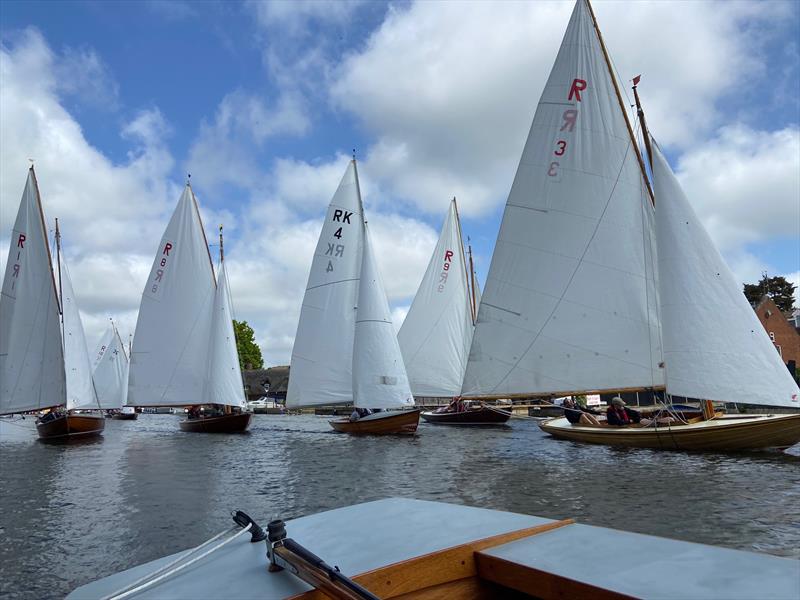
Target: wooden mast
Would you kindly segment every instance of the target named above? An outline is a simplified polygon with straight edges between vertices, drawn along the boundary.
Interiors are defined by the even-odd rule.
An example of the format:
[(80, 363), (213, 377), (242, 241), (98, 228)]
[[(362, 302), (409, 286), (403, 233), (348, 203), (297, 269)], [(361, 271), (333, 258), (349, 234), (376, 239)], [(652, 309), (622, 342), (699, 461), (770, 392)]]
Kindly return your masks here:
[(625, 106), (604, 41), (597, 22), (590, 0), (583, 0), (588, 8), (609, 73), (612, 82), (614, 87), (621, 111), (624, 117), (627, 129), (641, 170), (642, 176), (646, 186), (650, 200), (654, 205), (654, 196), (646, 170), (645, 165), (639, 150)]
[[(455, 212), (459, 243), (459, 248), (462, 255), (462, 260), (466, 267), (466, 259), (459, 215), (458, 210), (456, 197), (454, 196), (452, 200)], [(475, 311), (474, 294), (470, 289), (470, 275), (465, 272), (466, 281), (469, 295), (470, 293), (470, 308), (473, 324), (475, 320)]]
[(476, 296), (475, 287), (475, 276), (473, 258), (471, 246), (469, 243), (469, 237), (468, 240), (469, 265), (470, 271), (470, 281), (472, 308), (473, 324), (475, 324), (477, 316)]
[(61, 251), (61, 239), (58, 218), (55, 218), (55, 233), (57, 256), (58, 282), (59, 313), (61, 322), (62, 336), (62, 341), (64, 338), (64, 324), (63, 303), (61, 302), (63, 299), (61, 263), (60, 255)]
[(641, 77), (640, 74), (633, 79), (633, 85), (632, 89), (634, 93), (635, 101), (637, 109), (637, 114), (640, 121), (645, 146), (651, 171), (653, 167), (653, 156), (648, 128), (647, 127), (644, 112), (641, 105), (637, 87)]
[(221, 264), (224, 260), (224, 256), (223, 235), (223, 226), (221, 223), (219, 226), (219, 247), (220, 262)]

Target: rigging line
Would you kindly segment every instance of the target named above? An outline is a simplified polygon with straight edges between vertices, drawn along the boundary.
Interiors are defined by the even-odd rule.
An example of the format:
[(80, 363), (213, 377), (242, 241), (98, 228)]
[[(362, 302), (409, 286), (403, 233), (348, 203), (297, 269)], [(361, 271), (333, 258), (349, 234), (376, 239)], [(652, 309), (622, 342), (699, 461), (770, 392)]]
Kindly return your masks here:
[(306, 291), (307, 292), (311, 290), (317, 289), (328, 286), (343, 283), (354, 281), (359, 281), (360, 277), (355, 277), (357, 278), (352, 278), (339, 280), (318, 285), (307, 288)]
[(625, 168), (627, 157), (633, 141), (630, 139), (627, 145), (625, 154), (622, 159), (614, 184), (609, 194), (602, 211), (595, 225), (593, 232), (586, 244), (582, 254), (575, 267), (567, 283), (564, 287), (561, 295), (546, 320), (525, 350), (521, 353), (514, 365), (506, 374), (491, 390), (494, 391), (506, 380), (511, 373), (519, 364), (538, 340), (545, 328), (551, 321), (553, 316), (560, 306), (575, 277), (584, 258), (595, 238), (617, 188), (617, 185)]

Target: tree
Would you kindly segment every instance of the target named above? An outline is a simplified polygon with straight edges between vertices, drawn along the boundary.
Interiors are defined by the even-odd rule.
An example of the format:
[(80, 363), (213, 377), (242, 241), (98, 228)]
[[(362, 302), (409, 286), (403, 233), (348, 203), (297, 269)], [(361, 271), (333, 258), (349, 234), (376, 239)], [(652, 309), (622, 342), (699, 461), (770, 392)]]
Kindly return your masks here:
[(263, 368), (263, 360), (260, 348), (256, 343), (254, 331), (246, 321), (240, 321), (233, 320), (238, 355), (241, 369), (259, 369)]
[(768, 277), (767, 273), (764, 272), (761, 280), (756, 284), (744, 284), (744, 293), (749, 302), (753, 305), (756, 305), (764, 294), (769, 295), (781, 311), (785, 313), (790, 313), (794, 307), (794, 294), (797, 286), (796, 286), (781, 276)]

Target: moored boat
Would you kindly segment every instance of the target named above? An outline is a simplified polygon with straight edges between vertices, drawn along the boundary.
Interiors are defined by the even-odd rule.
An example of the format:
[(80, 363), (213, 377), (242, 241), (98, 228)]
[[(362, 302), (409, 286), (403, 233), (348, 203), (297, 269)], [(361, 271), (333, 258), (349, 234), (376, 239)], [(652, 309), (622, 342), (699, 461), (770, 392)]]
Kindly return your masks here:
[(476, 405), (469, 404), (460, 410), (456, 407), (449, 406), (445, 409), (439, 409), (432, 411), (425, 411), (421, 413), (421, 418), (430, 423), (448, 425), (503, 425), (512, 417), (511, 411), (488, 405), (482, 402)]
[(112, 419), (119, 420), (138, 420), (138, 414), (133, 407), (125, 406), (118, 411), (113, 413)]
[(418, 426), (420, 415), (420, 411), (416, 409), (401, 411), (385, 411), (371, 414), (354, 421), (347, 419), (340, 419), (329, 421), (332, 427), (337, 431), (345, 433), (358, 434), (414, 434)]
[[(490, 599), (495, 598), (585, 598), (624, 599), (647, 597), (746, 600), (754, 598), (774, 600), (800, 597), (800, 564), (797, 560), (579, 524), (570, 519), (557, 520), (488, 509), (401, 498), (392, 498), (345, 507), (284, 521), (271, 521), (265, 531), (240, 511), (234, 517), (237, 525), (195, 548), (140, 565), (80, 587), (67, 596), (70, 600), (117, 599), (132, 596), (164, 599), (207, 598), (243, 599), (255, 596), (273, 599), (347, 598), (351, 599), (402, 598)], [(591, 560), (572, 560), (577, 548), (591, 552)], [(625, 562), (627, 556), (637, 557), (634, 566)], [(661, 576), (640, 576), (642, 570)]]

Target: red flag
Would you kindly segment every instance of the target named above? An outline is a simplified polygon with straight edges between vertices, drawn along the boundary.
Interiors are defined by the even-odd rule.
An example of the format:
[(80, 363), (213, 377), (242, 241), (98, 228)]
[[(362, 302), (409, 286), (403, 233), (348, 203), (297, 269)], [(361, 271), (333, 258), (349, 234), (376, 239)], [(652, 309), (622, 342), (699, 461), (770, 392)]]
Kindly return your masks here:
[(636, 86), (639, 84), (641, 77), (641, 75), (637, 75), (637, 76), (633, 78), (633, 85)]

